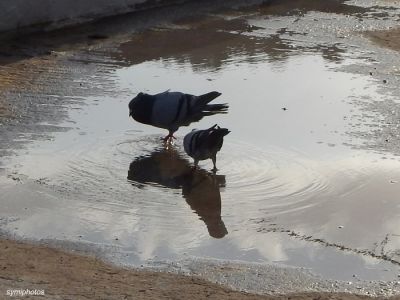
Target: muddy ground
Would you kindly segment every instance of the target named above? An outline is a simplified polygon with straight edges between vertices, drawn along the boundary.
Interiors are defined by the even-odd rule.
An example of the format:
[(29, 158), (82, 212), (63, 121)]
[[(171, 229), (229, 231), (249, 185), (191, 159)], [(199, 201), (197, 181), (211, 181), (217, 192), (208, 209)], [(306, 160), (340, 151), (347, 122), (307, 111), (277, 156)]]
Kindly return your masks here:
[(45, 290), (45, 296), (32, 296), (20, 297), (24, 299), (145, 299), (227, 299), (241, 300), (250, 299), (258, 300), (267, 299), (342, 299), (354, 300), (359, 299), (370, 299), (369, 297), (349, 294), (321, 293), (301, 293), (277, 296), (265, 296), (236, 291), (209, 282), (197, 277), (191, 277), (166, 273), (123, 269), (107, 264), (96, 258), (68, 253), (59, 250), (2, 239), (0, 243), (0, 291), (4, 300), (7, 290), (29, 289), (34, 290)]
[(400, 49), (400, 30), (398, 29), (393, 29), (391, 30), (387, 30), (370, 32), (366, 33), (366, 37), (367, 36), (374, 42), (383, 47), (386, 47), (395, 51), (399, 51)]

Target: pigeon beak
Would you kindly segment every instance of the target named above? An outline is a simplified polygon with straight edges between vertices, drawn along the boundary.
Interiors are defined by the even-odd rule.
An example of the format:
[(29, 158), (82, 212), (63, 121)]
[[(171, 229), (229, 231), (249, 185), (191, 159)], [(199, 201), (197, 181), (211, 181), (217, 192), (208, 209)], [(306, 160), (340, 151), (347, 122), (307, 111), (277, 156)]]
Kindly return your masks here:
[(132, 115), (132, 110), (130, 110), (129, 113), (129, 117), (133, 116)]

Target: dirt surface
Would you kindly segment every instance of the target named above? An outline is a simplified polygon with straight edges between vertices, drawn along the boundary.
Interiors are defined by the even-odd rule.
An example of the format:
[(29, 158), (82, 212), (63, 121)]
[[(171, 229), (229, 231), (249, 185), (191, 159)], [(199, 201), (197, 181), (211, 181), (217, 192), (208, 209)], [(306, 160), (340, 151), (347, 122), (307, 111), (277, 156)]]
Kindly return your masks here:
[(386, 47), (392, 50), (399, 51), (400, 51), (400, 28), (394, 28), (396, 29), (377, 31), (367, 32), (366, 35), (374, 42), (383, 47)]
[[(214, 284), (198, 278), (165, 273), (122, 269), (107, 264), (95, 258), (68, 253), (59, 250), (41, 246), (36, 246), (10, 240), (0, 240), (0, 289), (2, 296), (7, 295), (7, 290), (44, 290), (44, 299), (189, 299), (369, 299), (368, 297), (349, 294), (305, 293), (282, 296), (268, 296), (254, 295), (236, 291)], [(38, 296), (27, 296), (23, 299), (31, 299), (38, 298)]]
[(10, 115), (9, 108), (8, 110), (8, 105), (2, 100), (0, 100), (0, 116), (5, 117)]

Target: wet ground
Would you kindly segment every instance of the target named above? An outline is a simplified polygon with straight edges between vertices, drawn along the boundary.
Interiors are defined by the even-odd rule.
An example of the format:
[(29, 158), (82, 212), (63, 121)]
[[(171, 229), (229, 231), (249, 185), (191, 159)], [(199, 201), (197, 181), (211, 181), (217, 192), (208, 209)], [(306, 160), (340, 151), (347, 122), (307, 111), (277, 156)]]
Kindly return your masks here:
[[(388, 295), (398, 293), (400, 270), (399, 194), (400, 190), (399, 93), (399, 52), (380, 47), (368, 39), (367, 32), (393, 28), (400, 20), (400, 2), (381, 1), (273, 1), (229, 8), (216, 4), (190, 4), (112, 18), (81, 27), (8, 41), (0, 47), (0, 137), (1, 230), (9, 235), (76, 250), (89, 251), (120, 264), (164, 269), (191, 274), (200, 274), (209, 279), (255, 292), (297, 291), (302, 289), (335, 290)], [(212, 116), (178, 131), (175, 145), (166, 149), (161, 141), (164, 131), (137, 123), (128, 118), (128, 101), (139, 92), (157, 93), (169, 89), (198, 94), (216, 90), (223, 94), (217, 99), (230, 105), (229, 114)], [(206, 128), (216, 123), (231, 130), (217, 159), (219, 170), (216, 176), (211, 174), (212, 162), (202, 162), (200, 171), (191, 173), (192, 161), (183, 153), (182, 137), (193, 128)]]

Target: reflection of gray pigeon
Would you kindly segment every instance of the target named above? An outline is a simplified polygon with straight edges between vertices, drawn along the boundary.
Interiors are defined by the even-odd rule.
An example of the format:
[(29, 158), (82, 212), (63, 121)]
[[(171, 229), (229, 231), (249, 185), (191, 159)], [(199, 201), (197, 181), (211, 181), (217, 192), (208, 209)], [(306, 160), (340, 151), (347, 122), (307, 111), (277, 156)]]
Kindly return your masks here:
[(213, 171), (217, 170), (216, 165), (216, 154), (221, 148), (223, 144), (223, 137), (231, 131), (225, 128), (221, 128), (216, 124), (209, 129), (203, 130), (194, 130), (186, 135), (184, 138), (184, 148), (186, 153), (194, 159), (195, 168), (197, 167), (199, 160), (203, 160), (211, 158), (214, 166)]
[(191, 123), (199, 120), (206, 116), (226, 112), (228, 104), (207, 104), (222, 94), (218, 92), (211, 92), (200, 96), (196, 96), (179, 92), (169, 92), (167, 91), (159, 94), (152, 95), (140, 93), (129, 102), (129, 114), (135, 120), (141, 123), (150, 125), (161, 128), (167, 129), (169, 133), (165, 138), (166, 141), (174, 138), (173, 133), (177, 131), (180, 126), (187, 126)]
[(212, 174), (204, 170), (198, 170), (194, 171), (191, 167), (189, 161), (181, 156), (176, 149), (170, 148), (155, 151), (148, 156), (138, 157), (129, 165), (128, 178), (134, 186), (141, 188), (147, 185), (156, 184), (157, 187), (165, 187), (171, 189), (181, 189), (183, 197), (191, 208), (206, 225), (210, 236), (217, 238), (223, 238), (228, 232), (221, 217), (221, 209), (222, 209), (220, 188), (225, 186), (226, 182), (224, 175), (218, 175)]

